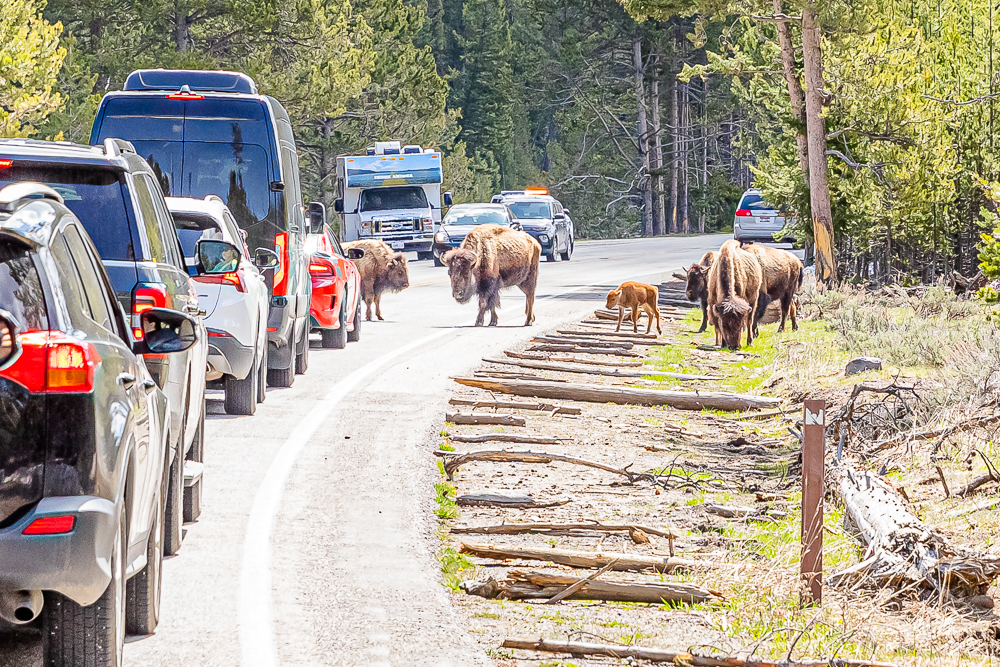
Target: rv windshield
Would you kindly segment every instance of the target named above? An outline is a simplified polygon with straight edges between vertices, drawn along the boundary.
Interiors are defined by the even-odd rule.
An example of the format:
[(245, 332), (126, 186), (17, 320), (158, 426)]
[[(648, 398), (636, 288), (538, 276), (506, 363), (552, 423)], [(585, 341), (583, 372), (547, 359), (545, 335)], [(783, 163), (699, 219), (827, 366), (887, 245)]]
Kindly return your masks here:
[(359, 210), (364, 212), (399, 209), (419, 209), (428, 207), (428, 203), (422, 187), (387, 187), (383, 188), (363, 190)]

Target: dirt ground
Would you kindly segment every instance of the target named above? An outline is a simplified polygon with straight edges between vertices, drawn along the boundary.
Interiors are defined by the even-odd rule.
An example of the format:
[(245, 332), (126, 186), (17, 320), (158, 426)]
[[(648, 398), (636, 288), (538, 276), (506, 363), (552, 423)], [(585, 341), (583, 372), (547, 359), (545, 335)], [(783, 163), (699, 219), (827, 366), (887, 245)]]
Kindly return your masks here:
[[(542, 402), (579, 408), (580, 415), (504, 409), (495, 411), (525, 418), (526, 427), (442, 425), (439, 449), (460, 453), (487, 449), (559, 453), (635, 472), (652, 472), (655, 478), (630, 482), (623, 475), (565, 463), (468, 462), (437, 486), (443, 579), (485, 652), (501, 665), (596, 665), (622, 662), (615, 658), (579, 657), (501, 648), (504, 638), (546, 638), (606, 644), (638, 645), (711, 655), (787, 659), (850, 657), (912, 665), (995, 664), (1000, 651), (1000, 622), (991, 609), (917, 592), (900, 596), (886, 589), (825, 590), (823, 607), (799, 607), (800, 464), (797, 430), (803, 398), (825, 398), (830, 406), (843, 405), (854, 383), (924, 382), (893, 367), (844, 379), (843, 366), (849, 355), (837, 346), (829, 330), (806, 306), (800, 331), (777, 334), (775, 324), (762, 326), (762, 335), (750, 349), (738, 353), (709, 349), (714, 335), (696, 333), (701, 311), (664, 309), (662, 346), (633, 346), (646, 369), (716, 376), (711, 380), (636, 379), (527, 369), (486, 363), (480, 371), (513, 373), (568, 382), (687, 390), (744, 392), (781, 398), (781, 408), (732, 413), (524, 398), (456, 385), (455, 399)], [(462, 542), (507, 547), (557, 548), (692, 559), (695, 566), (675, 574), (607, 572), (600, 581), (685, 582), (718, 594), (717, 600), (693, 604), (655, 604), (569, 600), (550, 605), (541, 600), (519, 601), (486, 599), (462, 591), (461, 581), (502, 580), (513, 569), (583, 576), (593, 573), (537, 560), (499, 560), (462, 555)], [(998, 556), (995, 487), (968, 498), (945, 497), (922, 442), (882, 453), (868, 462), (906, 492), (918, 515), (956, 543), (978, 553)], [(650, 535), (648, 543), (638, 543), (627, 533), (580, 532), (573, 535), (459, 533), (463, 528), (531, 523), (594, 523), (643, 525), (674, 534), (673, 555), (667, 538)], [(828, 493), (825, 518), (825, 575), (863, 559), (863, 549), (843, 523), (843, 513)], [(455, 506), (456, 496), (485, 493), (530, 497), (539, 502), (570, 501), (554, 507), (522, 509)], [(488, 433), (536, 434), (561, 438), (558, 444), (458, 443), (450, 436)], [(956, 455), (942, 464), (953, 489), (986, 470)], [(723, 518), (711, 505), (752, 509), (749, 516)], [(614, 322), (561, 328), (614, 331)], [(571, 353), (582, 359), (629, 361), (633, 359)], [(449, 412), (473, 413), (472, 405), (449, 406)]]

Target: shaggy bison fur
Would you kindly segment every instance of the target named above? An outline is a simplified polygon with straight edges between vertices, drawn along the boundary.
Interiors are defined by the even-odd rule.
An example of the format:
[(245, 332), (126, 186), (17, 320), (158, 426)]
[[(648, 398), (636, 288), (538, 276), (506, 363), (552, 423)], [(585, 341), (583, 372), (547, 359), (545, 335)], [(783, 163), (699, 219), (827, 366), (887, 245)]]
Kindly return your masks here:
[(716, 342), (735, 350), (739, 348), (741, 335), (745, 327), (747, 333), (746, 345), (753, 344), (753, 322), (763, 280), (762, 269), (755, 255), (741, 248), (737, 240), (729, 240), (723, 244), (709, 274), (708, 283), (708, 301), (716, 331)]
[(460, 303), (468, 303), (474, 295), (479, 295), (479, 310), (475, 325), (482, 327), (487, 309), (491, 312), (490, 327), (498, 323), (499, 293), (502, 288), (518, 286), (526, 296), (526, 327), (534, 322), (533, 309), (541, 246), (527, 233), (492, 224), (476, 226), (467, 236), (459, 248), (448, 251), (442, 258), (442, 262), (447, 265), (454, 298)]
[(705, 253), (699, 262), (691, 266), (687, 271), (686, 297), (689, 302), (700, 302), (702, 310), (702, 323), (697, 333), (705, 332), (709, 321), (708, 298), (708, 275), (717, 255), (716, 250)]
[(622, 284), (618, 289), (610, 291), (607, 296), (606, 305), (607, 309), (618, 308), (618, 324), (615, 332), (620, 331), (624, 315), (626, 309), (631, 309), (631, 317), (633, 325), (633, 332), (637, 332), (640, 311), (645, 311), (648, 319), (646, 334), (650, 333), (654, 318), (657, 326), (657, 333), (662, 333), (660, 322), (660, 315), (658, 305), (658, 288), (651, 285), (630, 281)]
[(364, 239), (342, 244), (345, 249), (360, 248), (365, 251), (364, 257), (354, 261), (359, 271), (361, 280), (361, 296), (366, 305), (366, 320), (372, 320), (372, 305), (374, 302), (377, 320), (384, 320), (379, 306), (383, 292), (399, 292), (409, 286), (407, 260), (401, 252), (394, 251), (382, 241), (375, 239)]
[(763, 317), (769, 301), (779, 301), (781, 313), (779, 332), (784, 331), (786, 320), (790, 315), (793, 330), (798, 330), (794, 297), (802, 283), (803, 275), (803, 267), (801, 261), (790, 252), (758, 244), (743, 245), (745, 250), (755, 256), (762, 269), (763, 282), (754, 320), (754, 335), (757, 335), (758, 322)]

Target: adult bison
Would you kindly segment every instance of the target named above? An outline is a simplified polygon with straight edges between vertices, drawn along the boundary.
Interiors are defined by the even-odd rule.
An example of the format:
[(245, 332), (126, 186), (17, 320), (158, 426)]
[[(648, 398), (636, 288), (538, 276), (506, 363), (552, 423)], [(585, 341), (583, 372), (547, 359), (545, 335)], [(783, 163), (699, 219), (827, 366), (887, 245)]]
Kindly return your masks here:
[(737, 240), (728, 240), (722, 246), (709, 274), (708, 283), (708, 300), (716, 331), (716, 343), (725, 345), (734, 350), (739, 348), (742, 329), (747, 329), (746, 343), (749, 347), (753, 340), (753, 321), (763, 281), (761, 265), (753, 254), (743, 249)]
[(492, 224), (484, 224), (476, 227), (468, 234), (459, 248), (450, 250), (442, 257), (442, 261), (447, 267), (452, 286), (453, 297), (460, 303), (468, 303), (475, 294), (479, 297), (479, 311), (475, 325), (482, 327), (487, 309), (491, 312), (490, 327), (498, 323), (499, 294), (501, 289), (515, 286), (520, 288), (526, 296), (526, 327), (534, 322), (533, 308), (541, 247), (538, 242), (527, 233)]
[(708, 275), (717, 255), (717, 251), (709, 251), (703, 255), (700, 261), (687, 269), (686, 296), (688, 301), (701, 303), (702, 313), (702, 322), (698, 334), (705, 331), (710, 320), (708, 306)]
[(762, 268), (763, 283), (761, 289), (763, 298), (759, 299), (754, 318), (754, 335), (757, 335), (758, 322), (763, 316), (769, 302), (777, 300), (780, 306), (781, 318), (778, 332), (784, 331), (786, 320), (790, 315), (793, 330), (797, 330), (797, 322), (794, 297), (802, 282), (804, 269), (800, 260), (793, 254), (787, 251), (753, 243), (742, 247), (748, 252), (754, 255)]
[(384, 320), (380, 308), (380, 299), (384, 292), (399, 292), (409, 286), (407, 260), (401, 252), (394, 251), (382, 241), (375, 239), (364, 239), (343, 244), (343, 248), (362, 248), (365, 252), (363, 257), (354, 261), (360, 272), (361, 296), (366, 305), (366, 320), (372, 320), (372, 305), (374, 302), (377, 320)]

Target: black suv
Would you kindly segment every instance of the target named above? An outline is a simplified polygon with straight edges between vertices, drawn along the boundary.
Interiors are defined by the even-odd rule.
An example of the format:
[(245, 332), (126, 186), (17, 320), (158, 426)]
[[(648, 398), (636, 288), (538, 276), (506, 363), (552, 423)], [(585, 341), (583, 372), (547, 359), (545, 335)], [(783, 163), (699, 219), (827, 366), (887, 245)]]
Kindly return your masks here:
[(45, 665), (118, 666), (126, 631), (143, 635), (155, 631), (159, 613), (164, 507), (172, 449), (167, 437), (168, 401), (147, 370), (140, 353), (180, 354), (198, 341), (197, 321), (181, 312), (157, 308), (142, 312), (135, 325), (144, 335), (136, 341), (87, 232), (55, 190), (39, 183), (23, 182), (0, 188), (0, 617), (12, 624), (28, 624), (41, 615)]
[[(134, 336), (141, 337), (140, 314), (152, 308), (168, 308), (196, 316), (199, 312), (197, 289), (191, 284), (175, 227), (152, 168), (126, 142), (111, 140), (98, 147), (20, 139), (0, 140), (0, 186), (25, 180), (44, 183), (58, 192), (86, 229), (97, 248), (120, 303), (129, 315)], [(171, 465), (168, 494), (165, 548), (168, 555), (180, 549), (182, 519), (193, 520), (200, 512), (200, 488), (204, 441), (205, 378), (208, 344), (204, 326), (198, 319), (198, 342), (183, 353), (166, 356), (150, 355), (144, 360), (155, 381), (168, 397), (171, 417), (168, 427), (172, 442), (181, 444)]]

